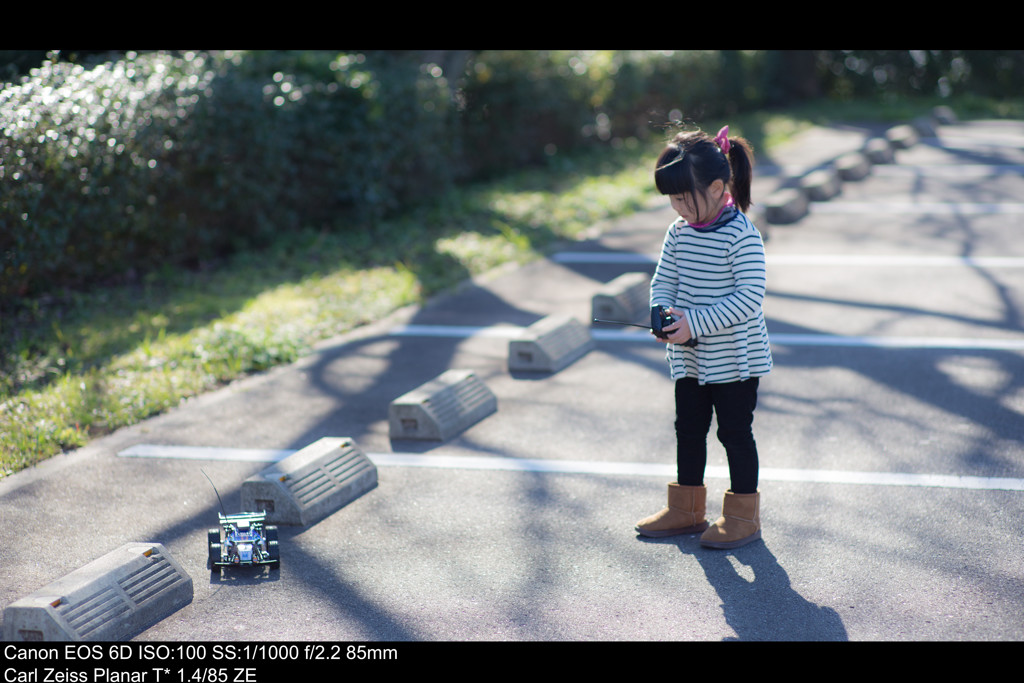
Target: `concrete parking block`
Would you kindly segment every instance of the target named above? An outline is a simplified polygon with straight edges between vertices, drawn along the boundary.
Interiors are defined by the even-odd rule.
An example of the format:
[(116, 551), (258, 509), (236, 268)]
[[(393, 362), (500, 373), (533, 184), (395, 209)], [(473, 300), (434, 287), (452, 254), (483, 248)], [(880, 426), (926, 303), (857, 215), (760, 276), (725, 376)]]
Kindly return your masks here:
[(802, 177), (800, 185), (807, 192), (808, 196), (811, 201), (825, 201), (839, 194), (841, 187), (841, 182), (838, 173), (834, 168), (816, 170), (803, 178)]
[(918, 135), (924, 137), (935, 137), (937, 134), (936, 126), (938, 122), (931, 116), (921, 116), (914, 119), (911, 123)]
[(268, 523), (291, 525), (310, 525), (326, 517), (378, 485), (377, 468), (352, 439), (345, 437), (327, 437), (319, 440), (260, 472), (243, 483), (241, 491), (243, 510), (250, 512), (266, 511)]
[(783, 188), (772, 194), (766, 201), (765, 216), (768, 221), (773, 224), (784, 224), (793, 223), (802, 218), (807, 214), (809, 206), (809, 199), (806, 192), (797, 188)]
[(393, 401), (389, 407), (389, 431), (392, 439), (446, 441), (497, 410), (497, 398), (473, 371), (453, 368)]
[(882, 138), (871, 138), (865, 145), (864, 152), (872, 164), (885, 164), (892, 163), (894, 159), (894, 155), (893, 146), (888, 139)]
[(841, 180), (846, 181), (855, 181), (862, 180), (870, 174), (872, 167), (871, 162), (867, 155), (861, 152), (852, 152), (843, 155), (836, 160), (835, 167)]
[(919, 135), (916, 129), (911, 125), (905, 124), (892, 127), (886, 133), (886, 138), (895, 149), (906, 149), (915, 145), (919, 140)]
[(953, 109), (947, 106), (938, 106), (933, 109), (932, 114), (936, 121), (937, 121), (942, 125), (952, 125), (958, 123), (959, 119)]
[(592, 298), (592, 314), (594, 318), (624, 322), (636, 322), (645, 321), (649, 318), (650, 304), (650, 274), (643, 272), (633, 272), (623, 274), (603, 286)]
[(594, 342), (587, 327), (571, 316), (565, 315), (550, 315), (527, 328), (518, 339), (509, 340), (508, 365), (510, 371), (557, 372), (581, 357), (594, 348)]
[(128, 543), (8, 606), (4, 611), (4, 641), (120, 641), (130, 639), (192, 601), (193, 581), (160, 543)]

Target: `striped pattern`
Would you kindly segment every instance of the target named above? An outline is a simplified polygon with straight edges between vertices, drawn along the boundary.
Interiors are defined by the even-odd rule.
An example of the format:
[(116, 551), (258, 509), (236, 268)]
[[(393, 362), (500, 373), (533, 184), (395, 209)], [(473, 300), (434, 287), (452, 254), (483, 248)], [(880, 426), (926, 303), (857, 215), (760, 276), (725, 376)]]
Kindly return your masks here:
[(697, 348), (669, 344), (667, 354), (672, 379), (695, 376), (701, 384), (738, 381), (767, 374), (772, 366), (772, 358), (762, 307), (766, 283), (765, 253), (760, 233), (743, 213), (732, 208), (713, 226), (700, 230), (692, 228), (680, 219), (669, 226), (651, 288), (651, 304), (685, 309), (687, 322), (699, 341)]
[(113, 585), (109, 584), (104, 586), (98, 591), (79, 600), (64, 602), (57, 608), (57, 614), (65, 620), (75, 637), (80, 640), (90, 639), (97, 630), (115, 628), (119, 619), (130, 614), (131, 606), (124, 594)]
[(361, 452), (349, 446), (341, 448), (336, 456), (323, 462), (317, 461), (312, 469), (293, 480), (289, 478), (284, 484), (302, 506), (308, 507), (326, 498), (337, 489), (347, 484), (349, 479), (360, 477), (372, 466), (365, 458), (361, 457)]

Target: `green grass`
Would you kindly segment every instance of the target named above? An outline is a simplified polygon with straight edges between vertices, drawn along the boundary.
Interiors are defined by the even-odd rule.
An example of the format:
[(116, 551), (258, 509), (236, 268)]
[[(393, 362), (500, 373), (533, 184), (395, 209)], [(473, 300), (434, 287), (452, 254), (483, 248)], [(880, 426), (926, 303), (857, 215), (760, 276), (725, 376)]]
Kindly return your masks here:
[[(131, 286), (109, 287), (28, 303), (0, 325), (0, 478), (61, 452), (80, 447), (95, 437), (139, 421), (232, 380), (298, 359), (319, 341), (356, 328), (502, 264), (536, 259), (559, 241), (574, 239), (603, 220), (631, 213), (653, 198), (649, 168), (657, 143), (552, 160), (545, 168), (515, 173), (491, 183), (456, 189), (430, 203), (408, 208), (407, 214), (374, 226), (337, 225), (331, 231), (310, 231), (283, 236), (271, 249), (241, 254), (197, 272), (172, 270), (146, 274)], [(820, 105), (783, 113), (764, 112), (730, 119), (731, 133), (747, 136), (759, 150), (769, 150), (811, 125), (837, 119), (902, 121), (926, 111), (933, 103), (894, 103), (890, 108)], [(1021, 115), (1020, 105), (970, 103), (971, 115)], [(704, 128), (715, 131), (722, 123), (706, 122)]]

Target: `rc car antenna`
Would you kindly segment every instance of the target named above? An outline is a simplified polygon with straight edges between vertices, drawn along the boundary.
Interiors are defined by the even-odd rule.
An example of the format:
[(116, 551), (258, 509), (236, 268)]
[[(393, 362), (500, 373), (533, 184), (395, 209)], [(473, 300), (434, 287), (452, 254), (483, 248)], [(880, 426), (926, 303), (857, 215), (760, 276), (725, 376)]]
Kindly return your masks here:
[(631, 326), (638, 327), (649, 330), (653, 329), (648, 325), (641, 324), (629, 322), (609, 320), (605, 320), (597, 318), (594, 318), (593, 321), (596, 322), (614, 324)]
[(220, 504), (222, 512), (226, 517), (227, 515), (226, 510), (224, 506), (221, 498), (212, 480), (205, 472), (201, 467), (200, 470), (208, 480), (213, 488)]

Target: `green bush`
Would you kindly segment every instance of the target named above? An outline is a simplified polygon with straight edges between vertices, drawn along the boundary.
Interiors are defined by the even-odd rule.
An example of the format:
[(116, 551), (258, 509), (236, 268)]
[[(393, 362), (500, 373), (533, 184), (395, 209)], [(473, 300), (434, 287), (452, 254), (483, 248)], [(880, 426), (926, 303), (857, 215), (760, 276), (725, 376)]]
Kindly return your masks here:
[(568, 150), (580, 144), (582, 128), (593, 119), (593, 108), (590, 101), (591, 83), (579, 58), (568, 51), (485, 51), (474, 56), (471, 67), (460, 87), (460, 124), (464, 164), (463, 174), (473, 177), (491, 175), (508, 169), (536, 163), (554, 152)]
[(448, 166), (446, 155), (435, 150), (443, 145), (449, 96), (433, 76), (392, 55), (336, 55), (321, 60), (325, 73), (318, 78), (271, 69), (281, 54), (183, 54), (150, 53), (92, 67), (47, 61), (21, 82), (0, 92), (0, 123), (5, 133), (0, 145), (0, 297), (6, 302), (57, 287), (82, 287), (99, 280), (138, 275), (166, 265), (196, 265), (242, 248), (267, 245), (278, 232), (331, 224), (345, 211), (362, 220), (379, 216), (402, 201), (445, 186)]
[(0, 142), (0, 171), (3, 199), (0, 203), (0, 297), (28, 295), (53, 285), (77, 286), (117, 274), (137, 264), (147, 266), (160, 253), (174, 253), (176, 243), (190, 240), (190, 235), (178, 233), (184, 221), (166, 222), (168, 192), (177, 182), (172, 156), (180, 141), (178, 121), (186, 118), (216, 75), (203, 57), (150, 55), (143, 59), (128, 59), (87, 69), (79, 65), (46, 62), (18, 85), (6, 87), (0, 94), (0, 123), (5, 134)]

